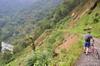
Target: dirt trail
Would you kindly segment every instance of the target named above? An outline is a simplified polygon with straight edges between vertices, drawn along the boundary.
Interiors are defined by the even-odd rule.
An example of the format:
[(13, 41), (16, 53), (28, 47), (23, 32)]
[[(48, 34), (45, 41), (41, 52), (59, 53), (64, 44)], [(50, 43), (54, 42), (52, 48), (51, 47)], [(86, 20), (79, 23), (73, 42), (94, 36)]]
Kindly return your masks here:
[[(79, 59), (76, 63), (75, 66), (100, 66), (100, 60), (95, 58), (91, 55), (87, 55), (87, 56), (84, 54), (82, 54)], [(97, 49), (100, 55), (100, 39), (95, 38), (95, 46)]]

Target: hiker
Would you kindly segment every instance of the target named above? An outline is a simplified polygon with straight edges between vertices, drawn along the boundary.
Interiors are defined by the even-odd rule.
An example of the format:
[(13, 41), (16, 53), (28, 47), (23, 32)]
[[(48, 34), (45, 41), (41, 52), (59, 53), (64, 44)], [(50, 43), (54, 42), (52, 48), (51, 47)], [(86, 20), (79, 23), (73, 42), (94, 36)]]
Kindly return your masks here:
[(92, 35), (91, 34), (91, 27), (90, 27), (83, 30), (87, 31), (87, 35), (86, 33), (84, 37), (85, 42), (84, 45), (84, 49), (87, 56), (89, 52), (89, 48), (90, 50), (91, 46), (94, 46), (94, 40)]

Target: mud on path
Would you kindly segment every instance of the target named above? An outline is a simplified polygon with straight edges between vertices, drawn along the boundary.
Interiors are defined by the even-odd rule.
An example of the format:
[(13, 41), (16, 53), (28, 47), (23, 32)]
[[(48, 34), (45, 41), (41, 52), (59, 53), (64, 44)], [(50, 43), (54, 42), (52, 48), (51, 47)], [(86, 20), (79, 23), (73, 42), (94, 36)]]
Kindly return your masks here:
[[(97, 59), (91, 55), (87, 55), (87, 56), (84, 54), (82, 54), (79, 59), (74, 66), (100, 66), (100, 59)], [(99, 53), (100, 56), (100, 39), (95, 38), (95, 46), (97, 49)]]

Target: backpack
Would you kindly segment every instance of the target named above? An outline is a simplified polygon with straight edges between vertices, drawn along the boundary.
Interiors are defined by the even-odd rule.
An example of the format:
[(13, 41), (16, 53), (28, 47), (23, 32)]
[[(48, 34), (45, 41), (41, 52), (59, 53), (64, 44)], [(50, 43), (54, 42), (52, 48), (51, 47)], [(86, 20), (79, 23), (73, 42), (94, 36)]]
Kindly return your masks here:
[(88, 35), (85, 36), (85, 40), (86, 42), (90, 42), (90, 41), (92, 37), (92, 36), (88, 34)]

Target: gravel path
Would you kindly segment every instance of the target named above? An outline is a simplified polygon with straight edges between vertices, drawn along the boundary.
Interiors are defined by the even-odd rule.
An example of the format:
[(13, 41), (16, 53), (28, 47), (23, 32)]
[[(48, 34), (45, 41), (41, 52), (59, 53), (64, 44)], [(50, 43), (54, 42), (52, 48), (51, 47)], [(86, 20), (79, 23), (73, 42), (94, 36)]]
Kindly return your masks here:
[[(82, 54), (78, 61), (76, 62), (75, 66), (100, 66), (100, 60), (98, 59), (97, 59), (90, 54), (91, 55), (88, 55)], [(100, 56), (100, 39), (95, 38), (95, 46), (97, 49), (99, 53)]]

